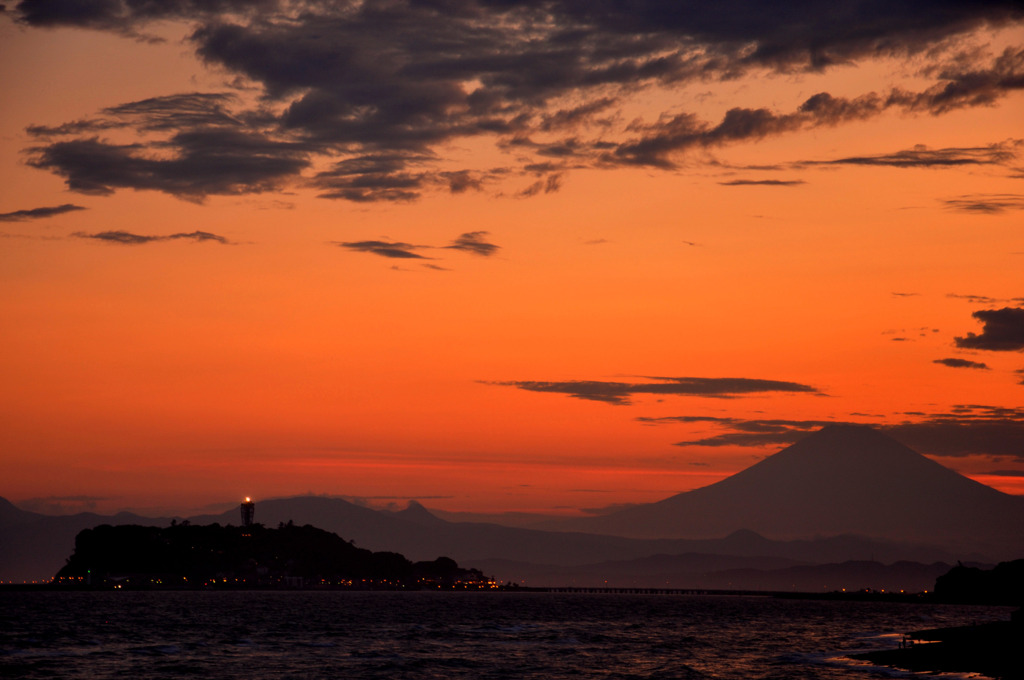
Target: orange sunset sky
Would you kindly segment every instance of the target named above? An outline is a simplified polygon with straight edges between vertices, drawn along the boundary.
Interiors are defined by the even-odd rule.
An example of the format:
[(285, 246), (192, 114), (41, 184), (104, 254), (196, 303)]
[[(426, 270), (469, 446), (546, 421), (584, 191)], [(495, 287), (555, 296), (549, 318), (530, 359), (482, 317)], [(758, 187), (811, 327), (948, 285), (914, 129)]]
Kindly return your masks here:
[(1018, 3), (808, 2), (637, 2), (426, 0), (303, 3), (286, 0), (145, 3), (24, 0), (0, 12), (0, 456), (0, 495), (32, 511), (182, 513), (307, 492), (466, 511), (576, 512), (665, 498), (736, 473), (827, 422), (870, 423), (948, 467), (1009, 493), (1024, 493), (1024, 17)]

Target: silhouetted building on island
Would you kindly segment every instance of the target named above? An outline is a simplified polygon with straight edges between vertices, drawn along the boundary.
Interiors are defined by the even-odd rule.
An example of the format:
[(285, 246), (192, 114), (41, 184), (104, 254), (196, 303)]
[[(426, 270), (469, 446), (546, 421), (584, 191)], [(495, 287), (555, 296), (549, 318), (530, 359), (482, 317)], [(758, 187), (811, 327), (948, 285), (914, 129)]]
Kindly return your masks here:
[(255, 505), (250, 497), (246, 497), (240, 507), (241, 513), (242, 525), (245, 527), (250, 527), (253, 523)]

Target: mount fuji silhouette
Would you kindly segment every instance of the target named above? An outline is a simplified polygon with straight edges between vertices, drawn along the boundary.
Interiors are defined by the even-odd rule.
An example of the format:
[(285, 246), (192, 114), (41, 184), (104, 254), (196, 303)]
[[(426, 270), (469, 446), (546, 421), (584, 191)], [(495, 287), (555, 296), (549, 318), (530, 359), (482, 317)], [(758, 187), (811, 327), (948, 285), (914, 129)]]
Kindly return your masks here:
[(777, 540), (855, 534), (891, 540), (937, 544), (960, 550), (976, 550), (1013, 559), (1024, 552), (1024, 498), (1006, 494), (960, 475), (867, 426), (833, 424), (811, 434), (791, 446), (722, 481), (651, 504), (632, 507), (608, 515), (563, 521), (546, 527), (632, 537), (691, 538), (719, 537), (744, 528)]

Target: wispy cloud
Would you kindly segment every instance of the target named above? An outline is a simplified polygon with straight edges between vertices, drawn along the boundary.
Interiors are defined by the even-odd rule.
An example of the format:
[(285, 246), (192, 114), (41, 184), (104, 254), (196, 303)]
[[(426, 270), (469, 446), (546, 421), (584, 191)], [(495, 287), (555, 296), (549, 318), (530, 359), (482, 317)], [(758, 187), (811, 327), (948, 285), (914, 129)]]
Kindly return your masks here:
[[(956, 457), (979, 455), (1024, 460), (1024, 409), (974, 405), (958, 405), (948, 412), (906, 414), (912, 417), (899, 423), (869, 422), (860, 419), (858, 424), (869, 424), (921, 452), (935, 456)], [(825, 425), (849, 422), (840, 420), (807, 420), (747, 419), (735, 417), (677, 416), (654, 418), (637, 418), (639, 422), (649, 425), (708, 423), (720, 427), (723, 431), (719, 434), (676, 442), (676, 446), (737, 447), (763, 448), (791, 444)]]
[(11, 222), (43, 219), (71, 212), (84, 210), (87, 208), (73, 204), (63, 204), (58, 206), (44, 207), (20, 210), (4, 213), (0, 213), (0, 222)]
[(1024, 461), (1024, 409), (969, 404), (956, 406), (948, 412), (931, 414), (922, 418), (880, 427), (906, 444), (922, 452), (937, 456), (958, 457), (977, 455), (1015, 459)]
[(606, 162), (670, 168), (676, 167), (671, 155), (694, 149), (704, 149), (826, 126), (831, 127), (875, 117), (892, 109), (910, 112), (923, 112), (940, 115), (956, 109), (991, 103), (1007, 92), (1024, 88), (1024, 48), (1017, 50), (1007, 50), (987, 69), (977, 71), (968, 69), (944, 71), (943, 82), (923, 91), (911, 92), (895, 89), (883, 94), (873, 92), (853, 98), (836, 97), (827, 92), (816, 93), (791, 112), (779, 113), (766, 108), (735, 108), (728, 110), (719, 124), (710, 124), (687, 112), (666, 118), (651, 125), (634, 125), (633, 130), (642, 133), (640, 137), (617, 146), (614, 151), (601, 156)]
[(336, 243), (341, 247), (351, 250), (369, 253), (383, 257), (397, 259), (431, 259), (415, 251), (430, 247), (400, 242), (393, 242), (374, 240), (367, 241), (343, 242)]
[(945, 358), (933, 360), (934, 363), (954, 368), (965, 368), (989, 370), (990, 367), (984, 363), (967, 360), (959, 358)]
[(994, 476), (1017, 477), (1024, 477), (1024, 471), (1020, 470), (993, 470), (983, 473), (985, 474)]
[(671, 416), (658, 418), (642, 417), (635, 419), (639, 422), (650, 425), (709, 423), (721, 426), (728, 431), (721, 434), (690, 440), (677, 442), (675, 446), (707, 446), (711, 447), (732, 446), (744, 446), (759, 447), (793, 443), (812, 431), (841, 421), (765, 419), (746, 419), (730, 417), (690, 416)]
[(649, 382), (573, 381), (554, 382), (550, 381), (497, 381), (484, 383), (494, 385), (509, 386), (528, 391), (562, 394), (579, 399), (603, 402), (615, 405), (629, 405), (633, 396), (641, 394), (665, 396), (695, 396), (713, 398), (734, 398), (742, 395), (777, 392), (786, 393), (806, 393), (821, 394), (814, 387), (793, 382), (747, 378), (661, 377), (645, 377)]
[(969, 294), (960, 294), (950, 293), (945, 296), (951, 299), (961, 299), (972, 303), (983, 304), (992, 304), (1004, 301), (999, 299), (988, 296)]
[(968, 213), (985, 214), (998, 214), (1013, 210), (1024, 210), (1024, 195), (1010, 194), (979, 194), (944, 200), (944, 204), (950, 209)]
[[(338, 242), (334, 244), (353, 251), (369, 253), (383, 257), (395, 259), (408, 259), (429, 260), (436, 259), (423, 254), (419, 251), (430, 250), (455, 250), (483, 257), (489, 257), (494, 255), (500, 250), (500, 246), (488, 241), (489, 231), (475, 231), (461, 234), (448, 245), (438, 246), (379, 240), (370, 240), (347, 242)], [(448, 270), (443, 267), (435, 265), (429, 268), (440, 270)]]
[(760, 180), (738, 179), (736, 180), (718, 182), (724, 186), (770, 186), (789, 187), (802, 185), (806, 183), (804, 180), (782, 180), (764, 179)]
[(923, 145), (918, 145), (912, 148), (895, 152), (863, 156), (843, 157), (829, 160), (811, 161), (800, 161), (797, 166), (845, 165), (874, 166), (901, 168), (944, 168), (987, 165), (1007, 165), (1016, 160), (1022, 145), (1022, 140), (1012, 140), (978, 147), (953, 147), (937, 149), (931, 149)]
[(475, 231), (461, 234), (449, 245), (444, 248), (458, 250), (485, 257), (495, 255), (501, 247), (485, 240), (489, 234), (485, 231)]
[(164, 241), (187, 240), (198, 242), (214, 242), (222, 244), (232, 243), (226, 238), (209, 232), (199, 231), (166, 235), (142, 235), (124, 231), (115, 230), (94, 233), (76, 232), (71, 235), (77, 238), (89, 239), (124, 245), (139, 245)]

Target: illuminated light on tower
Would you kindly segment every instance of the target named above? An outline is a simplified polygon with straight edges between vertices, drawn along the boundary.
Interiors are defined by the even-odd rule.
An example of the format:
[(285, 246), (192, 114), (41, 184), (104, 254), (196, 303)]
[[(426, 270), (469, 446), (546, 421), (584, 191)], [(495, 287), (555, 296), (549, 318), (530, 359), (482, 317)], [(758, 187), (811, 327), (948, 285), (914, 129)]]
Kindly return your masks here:
[(250, 497), (246, 497), (240, 507), (243, 527), (250, 527), (253, 523), (255, 505)]

